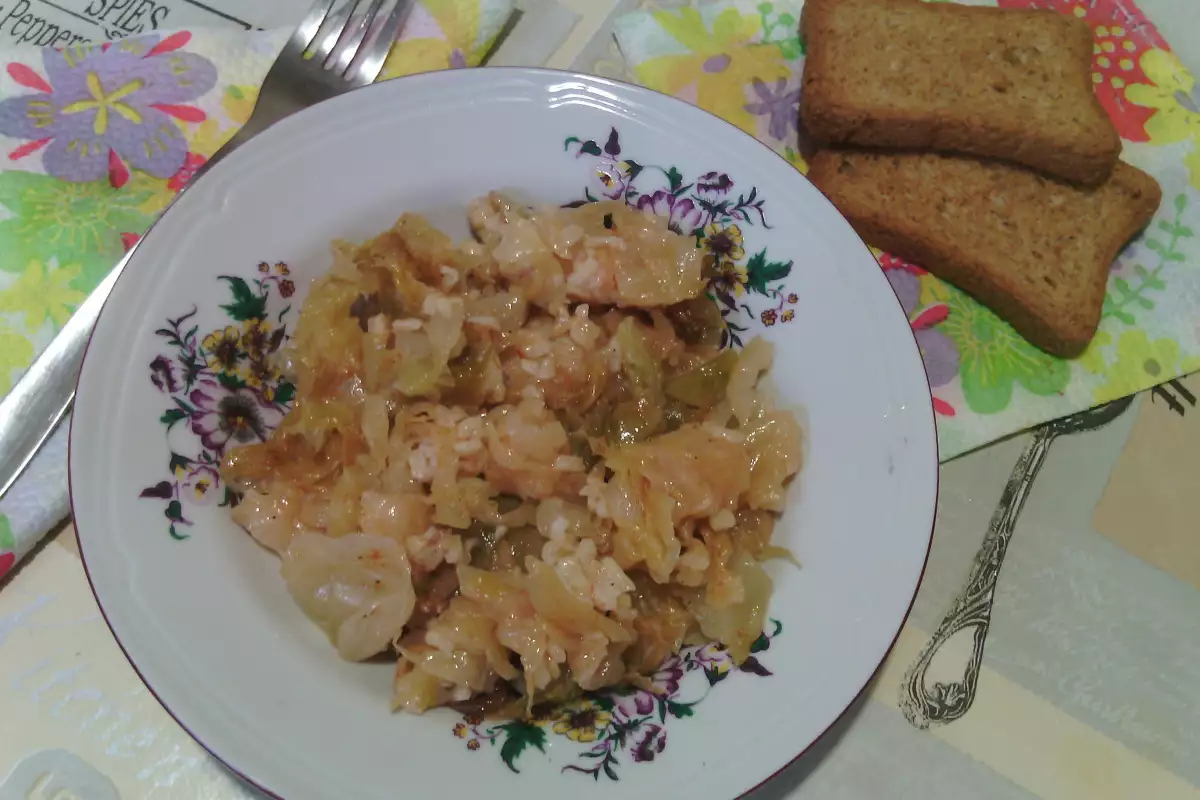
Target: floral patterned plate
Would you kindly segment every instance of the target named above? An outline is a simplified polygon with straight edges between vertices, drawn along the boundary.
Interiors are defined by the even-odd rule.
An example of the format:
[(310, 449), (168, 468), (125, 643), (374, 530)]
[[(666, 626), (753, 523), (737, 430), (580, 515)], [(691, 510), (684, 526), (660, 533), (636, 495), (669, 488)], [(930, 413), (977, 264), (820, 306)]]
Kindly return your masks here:
[[(611, 795), (653, 799), (678, 793), (723, 800), (744, 793), (797, 757), (851, 704), (886, 655), (910, 607), (929, 548), (937, 488), (937, 452), (929, 390), (909, 321), (869, 251), (828, 203), (801, 175), (755, 140), (696, 108), (645, 90), (583, 76), (533, 70), (486, 69), (431, 74), (375, 85), (302, 112), (260, 135), (187, 190), (146, 237), (104, 311), (82, 370), (71, 436), (71, 487), (82, 552), (99, 604), (131, 662), (164, 705), (214, 755), (266, 791), (294, 800), (483, 795), (496, 798)], [(494, 188), (514, 189), (532, 200), (564, 204), (614, 198), (657, 213), (714, 255), (719, 268), (708, 289), (725, 316), (728, 347), (762, 335), (778, 347), (774, 381), (781, 400), (798, 410), (806, 430), (806, 461), (777, 534), (804, 565), (773, 564), (772, 620), (740, 668), (716, 645), (688, 649), (661, 666), (652, 691), (605, 692), (532, 720), (502, 723), (433, 712), (419, 718), (389, 713), (390, 664), (346, 664), (290, 600), (276, 561), (232, 523), (217, 465), (228, 448), (264, 437), (289, 409), (294, 389), (272, 366), (311, 279), (328, 268), (331, 238), (372, 236), (410, 208), (465, 236), (465, 202)]]

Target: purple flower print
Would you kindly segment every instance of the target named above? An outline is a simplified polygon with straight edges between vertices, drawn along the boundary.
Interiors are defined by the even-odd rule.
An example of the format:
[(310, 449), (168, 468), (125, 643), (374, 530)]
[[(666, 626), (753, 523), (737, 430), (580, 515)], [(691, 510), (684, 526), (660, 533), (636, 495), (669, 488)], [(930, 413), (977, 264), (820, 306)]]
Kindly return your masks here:
[(173, 394), (182, 388), (182, 377), (179, 366), (166, 356), (159, 355), (150, 363), (151, 381), (159, 390), (168, 394)]
[(681, 658), (677, 655), (673, 655), (663, 662), (650, 678), (654, 691), (640, 689), (622, 698), (617, 705), (622, 716), (629, 718), (648, 715), (654, 712), (657, 706), (659, 697), (671, 698), (679, 693), (685, 670)]
[(662, 753), (666, 746), (666, 729), (657, 724), (649, 724), (643, 735), (639, 737), (632, 751), (632, 757), (635, 762), (646, 762), (653, 761), (657, 755)]
[(629, 174), (619, 162), (605, 159), (597, 164), (593, 173), (593, 185), (598, 193), (608, 200), (622, 200), (629, 185)]
[(210, 505), (220, 497), (221, 482), (219, 472), (216, 467), (203, 464), (192, 464), (181, 485), (181, 495), (196, 505)]
[(621, 717), (630, 718), (647, 715), (653, 712), (656, 706), (656, 698), (651, 692), (644, 690), (637, 690), (631, 695), (621, 698), (617, 705)]
[(703, 227), (705, 213), (690, 199), (677, 197), (668, 191), (659, 190), (651, 194), (643, 195), (637, 200), (636, 208), (641, 211), (648, 211), (656, 215), (668, 218), (668, 227), (677, 234), (689, 235), (697, 229)]
[(713, 171), (702, 174), (696, 183), (696, 188), (699, 195), (708, 199), (718, 199), (728, 194), (733, 186), (733, 181), (726, 174)]
[(909, 319), (926, 368), (930, 386), (935, 388), (946, 385), (958, 376), (960, 356), (956, 346), (950, 338), (932, 327), (945, 318), (944, 307), (935, 307), (917, 312), (920, 302), (920, 278), (911, 271), (901, 268), (885, 269), (885, 274)]
[(194, 433), (199, 436), (204, 447), (217, 456), (222, 456), (231, 439), (236, 443), (264, 441), (281, 419), (281, 414), (275, 409), (262, 403), (254, 391), (248, 388), (230, 389), (212, 380), (202, 380), (189, 394), (188, 398), (196, 409), (191, 418), (191, 427)]
[(678, 655), (673, 655), (660, 666), (651, 679), (655, 688), (663, 694), (672, 696), (678, 693), (684, 673), (683, 665)]
[(718, 74), (725, 71), (729, 67), (732, 62), (732, 58), (729, 54), (719, 53), (708, 58), (702, 63), (701, 67), (704, 72), (710, 74)]
[(799, 88), (787, 90), (787, 79), (781, 78), (776, 81), (774, 89), (758, 78), (754, 78), (752, 88), (758, 99), (745, 105), (745, 110), (756, 116), (769, 116), (768, 130), (770, 137), (779, 140), (786, 140), (790, 130), (798, 130), (799, 122), (799, 107), (801, 92)]
[(190, 33), (182, 32), (163, 39), (154, 34), (110, 42), (73, 46), (60, 51), (48, 48), (43, 51), (44, 80), (32, 67), (10, 63), (8, 72), (17, 82), (38, 92), (0, 101), (0, 134), (32, 141), (12, 153), (18, 158), (45, 147), (43, 158), (47, 173), (72, 182), (90, 182), (109, 174), (118, 187), (129, 177), (125, 163), (158, 178), (169, 179), (183, 167), (189, 150), (185, 136), (172, 118), (193, 122), (203, 121), (204, 111), (187, 104), (208, 92), (216, 84), (216, 67), (205, 58), (178, 50), (190, 40)]

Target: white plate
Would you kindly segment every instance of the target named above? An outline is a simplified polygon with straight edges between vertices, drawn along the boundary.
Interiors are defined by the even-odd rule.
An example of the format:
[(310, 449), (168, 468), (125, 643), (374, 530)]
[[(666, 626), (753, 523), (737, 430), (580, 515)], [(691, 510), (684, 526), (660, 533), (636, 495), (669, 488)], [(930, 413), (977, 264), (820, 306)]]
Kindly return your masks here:
[[(588, 796), (730, 798), (753, 788), (798, 756), (852, 703), (884, 658), (909, 610), (928, 552), (935, 509), (938, 461), (930, 397), (910, 325), (872, 255), (830, 204), (794, 169), (749, 136), (698, 109), (652, 92), (594, 78), (536, 70), (482, 69), (405, 78), (348, 94), (291, 117), (242, 147), (182, 196), (141, 245), (103, 312), (82, 371), (70, 439), (73, 505), (85, 563), (100, 606), (132, 664), (163, 704), (202, 745), (250, 781), (285, 798), (488, 797)], [(806, 431), (806, 461), (777, 534), (805, 566), (771, 565), (777, 586), (769, 614), (782, 625), (751, 671), (726, 672), (727, 659), (709, 650), (688, 654), (673, 704), (639, 712), (637, 697), (607, 703), (591, 728), (586, 715), (533, 727), (473, 725), (445, 710), (417, 718), (389, 713), (390, 664), (345, 664), (288, 597), (274, 559), (231, 522), (220, 488), (201, 497), (212, 470), (171, 462), (171, 452), (195, 460), (217, 418), (208, 408), (237, 406), (237, 394), (174, 392), (158, 357), (174, 358), (262, 304), (274, 327), (291, 324), (308, 280), (328, 269), (331, 238), (365, 238), (386, 228), (404, 210), (426, 211), (464, 232), (465, 202), (494, 188), (518, 188), (530, 198), (557, 204), (603, 193), (614, 181), (632, 197), (680, 186), (675, 218), (694, 226), (703, 200), (739, 217), (748, 282), (732, 296), (742, 337), (765, 336), (778, 346), (774, 382), (783, 401), (798, 409)], [(296, 293), (289, 298), (279, 268), (260, 264), (287, 263)], [(596, 780), (570, 767), (599, 768)], [(268, 426), (282, 412), (259, 410)], [(623, 741), (616, 737), (621, 722), (633, 727)], [(164, 334), (175, 324), (183, 345)], [(675, 689), (670, 670), (660, 685)]]

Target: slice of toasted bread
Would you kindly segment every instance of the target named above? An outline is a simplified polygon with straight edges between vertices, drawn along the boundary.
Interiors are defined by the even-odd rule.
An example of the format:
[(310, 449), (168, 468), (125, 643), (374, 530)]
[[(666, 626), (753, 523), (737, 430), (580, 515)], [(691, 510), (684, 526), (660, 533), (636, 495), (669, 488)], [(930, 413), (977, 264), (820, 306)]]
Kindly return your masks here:
[(1119, 134), (1093, 93), (1090, 71), (1094, 40), (1087, 22), (1050, 11), (1005, 9), (903, 0), (807, 0), (802, 13), (802, 27), (807, 46), (801, 114), (808, 131), (818, 145), (949, 151), (1011, 161), (1079, 185), (1097, 185), (1107, 178), (1120, 155)]
[(1110, 266), (1124, 244), (1149, 223), (1161, 200), (1161, 188), (1151, 176), (1120, 161), (1108, 181), (1096, 188), (1086, 189), (1055, 181), (1026, 169), (968, 157), (872, 151), (824, 150), (810, 158), (808, 178), (830, 199), (867, 243), (921, 266), (977, 298), (1013, 326), (1025, 339), (1055, 356), (1076, 357), (1087, 347), (1099, 324)]

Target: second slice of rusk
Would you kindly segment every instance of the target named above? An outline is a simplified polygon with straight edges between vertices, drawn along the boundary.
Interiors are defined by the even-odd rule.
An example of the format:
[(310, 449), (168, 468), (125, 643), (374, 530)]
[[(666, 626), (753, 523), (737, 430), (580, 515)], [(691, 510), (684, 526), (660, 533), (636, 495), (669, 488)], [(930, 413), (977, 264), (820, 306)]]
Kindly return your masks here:
[(965, 157), (925, 154), (824, 150), (810, 158), (808, 178), (830, 199), (867, 243), (921, 266), (978, 299), (1014, 327), (1027, 341), (1060, 358), (1077, 356), (1088, 346), (1099, 324), (1111, 264), (1127, 241), (1148, 224), (1161, 202), (1161, 188), (1151, 176), (1121, 161), (1101, 186), (1087, 189), (1051, 180), (1026, 169)]

